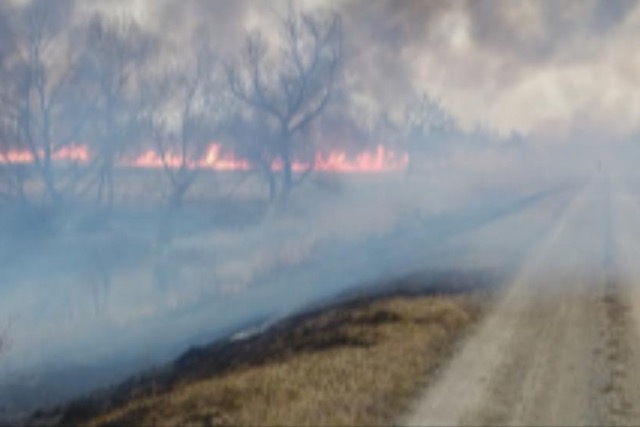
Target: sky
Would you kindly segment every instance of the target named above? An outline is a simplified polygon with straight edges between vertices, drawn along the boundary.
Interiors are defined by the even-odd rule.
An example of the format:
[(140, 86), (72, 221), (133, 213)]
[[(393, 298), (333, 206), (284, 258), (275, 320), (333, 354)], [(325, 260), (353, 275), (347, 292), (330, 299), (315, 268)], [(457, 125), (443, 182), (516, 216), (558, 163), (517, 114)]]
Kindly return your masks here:
[[(69, 248), (72, 266), (81, 266), (75, 277), (67, 273), (62, 257), (59, 278), (49, 278), (51, 293), (42, 292), (42, 273), (58, 247), (46, 245), (35, 256), (44, 268), (26, 268), (15, 262), (15, 282), (0, 299), (6, 313), (26, 313), (12, 332), (25, 341), (15, 363), (30, 363), (22, 354), (37, 358), (75, 349), (51, 332), (59, 333), (79, 347), (94, 339), (103, 343), (87, 354), (117, 350), (103, 337), (109, 335), (125, 344), (147, 333), (147, 323), (205, 296), (215, 300), (214, 320), (198, 312), (190, 322), (175, 324), (169, 314), (167, 320), (178, 331), (221, 320), (235, 321), (280, 292), (287, 298), (274, 310), (380, 275), (405, 264), (403, 257), (410, 251), (424, 257), (423, 240), (437, 246), (441, 243), (420, 235), (401, 251), (385, 251), (365, 243), (372, 252), (352, 251), (366, 261), (345, 264), (341, 249), (325, 263), (308, 267), (324, 269), (323, 274), (300, 269), (298, 284), (311, 277), (305, 287), (291, 293), (283, 276), (273, 276), (273, 289), (263, 285), (260, 275), (282, 268), (285, 274), (303, 258), (324, 260), (310, 249), (338, 247), (341, 241), (367, 242), (368, 236), (398, 228), (402, 221), (418, 221), (465, 207), (473, 218), (475, 205), (462, 204), (487, 197), (487, 206), (533, 188), (542, 189), (598, 168), (607, 144), (640, 135), (640, 56), (636, 52), (640, 38), (640, 8), (635, 0), (300, 0), (290, 4), (305, 10), (333, 9), (342, 16), (344, 40), (344, 80), (351, 96), (351, 112), (364, 120), (388, 110), (397, 116), (424, 91), (440, 102), (466, 131), (481, 126), (508, 134), (514, 131), (529, 135), (534, 142), (551, 147), (532, 159), (531, 151), (473, 150), (463, 144), (455, 145), (447, 158), (428, 157), (422, 172), (389, 183), (350, 188), (337, 179), (318, 186), (318, 205), (325, 203), (323, 210), (303, 205), (316, 196), (301, 192), (301, 212), (314, 212), (310, 220), (285, 219), (275, 227), (268, 220), (263, 227), (207, 233), (179, 246), (177, 266), (184, 266), (174, 288), (158, 291), (154, 279), (158, 267), (149, 261), (139, 267), (133, 255), (110, 285), (110, 308), (91, 321), (83, 321), (95, 312), (96, 273), (113, 251), (109, 239), (87, 252), (71, 233), (69, 246), (86, 255), (86, 264), (77, 261)], [(248, 32), (259, 31), (274, 37), (279, 16), (286, 14), (289, 3), (279, 0), (77, 0), (76, 20), (84, 20), (98, 9), (113, 16), (130, 15), (152, 30), (161, 32), (179, 48), (170, 51), (178, 62), (192, 45), (207, 39), (223, 57), (236, 55)], [(219, 298), (218, 288), (211, 290), (210, 283), (235, 292), (256, 283), (261, 285), (234, 300)], [(180, 259), (190, 259), (195, 249), (207, 262), (196, 267)], [(115, 245), (130, 246), (125, 233), (113, 233)], [(125, 322), (126, 328), (140, 322), (122, 337), (112, 332)], [(57, 350), (48, 347), (44, 353), (30, 350), (53, 340)], [(160, 342), (168, 335), (159, 322), (155, 330)], [(143, 234), (134, 220), (131, 235)], [(334, 288), (320, 287), (317, 280), (333, 284)], [(349, 270), (333, 269), (333, 260)], [(0, 7), (7, 2), (23, 2), (31, 0), (0, 0)], [(507, 233), (496, 233), (497, 238), (513, 237)], [(355, 230), (354, 237), (346, 236), (345, 230)], [(136, 265), (136, 270), (128, 271), (128, 262)], [(326, 270), (336, 279), (326, 280)]]
[[(296, 3), (299, 8), (333, 8), (343, 14), (346, 51), (346, 68), (355, 81), (363, 107), (376, 108), (390, 106), (400, 109), (408, 96), (417, 90), (424, 90), (440, 100), (467, 129), (482, 125), (507, 133), (514, 130), (550, 139), (562, 139), (585, 127), (614, 136), (628, 136), (640, 131), (640, 56), (636, 52), (640, 35), (640, 10), (636, 1), (618, 0), (539, 1), (481, 0), (460, 1), (328, 0), (310, 0)], [(230, 17), (225, 30), (231, 32), (260, 24), (286, 7), (284, 2), (213, 1), (193, 2), (193, 10), (208, 9), (213, 16), (212, 23), (221, 13)], [(137, 0), (133, 7), (141, 17), (149, 7), (157, 8), (157, 1)], [(193, 15), (180, 24), (188, 27)]]
[(181, 44), (207, 36), (225, 56), (237, 50), (248, 31), (260, 30), (266, 34), (273, 33), (279, 15), (285, 14), (289, 5), (305, 10), (332, 9), (342, 14), (345, 41), (345, 77), (353, 94), (353, 104), (359, 115), (371, 117), (386, 109), (398, 116), (411, 98), (423, 90), (440, 101), (467, 131), (479, 126), (495, 129), (504, 134), (516, 131), (533, 136), (542, 141), (564, 141), (587, 134), (610, 139), (628, 138), (640, 132), (640, 56), (636, 53), (640, 32), (640, 8), (635, 0), (353, 0), (299, 0), (294, 2), (249, 0), (97, 0), (79, 3), (86, 9), (98, 8), (113, 14), (131, 14), (147, 25), (168, 34)]
[[(406, 84), (427, 91), (440, 100), (468, 128), (481, 124), (507, 132), (512, 130), (557, 138), (574, 132), (576, 128), (590, 127), (605, 128), (610, 134), (623, 135), (637, 133), (640, 114), (640, 57), (635, 53), (640, 35), (640, 10), (635, 2), (611, 0), (597, 1), (495, 1), (473, 0), (448, 2), (368, 2), (354, 2), (353, 9), (366, 9), (371, 18), (354, 18), (361, 28), (370, 22), (372, 32), (382, 39), (366, 53), (381, 62), (397, 62), (408, 82), (398, 81), (394, 85)], [(390, 73), (382, 72), (371, 78), (378, 81), (373, 87), (383, 87)], [(389, 102), (403, 90), (390, 83)], [(367, 42), (361, 37), (360, 45)]]

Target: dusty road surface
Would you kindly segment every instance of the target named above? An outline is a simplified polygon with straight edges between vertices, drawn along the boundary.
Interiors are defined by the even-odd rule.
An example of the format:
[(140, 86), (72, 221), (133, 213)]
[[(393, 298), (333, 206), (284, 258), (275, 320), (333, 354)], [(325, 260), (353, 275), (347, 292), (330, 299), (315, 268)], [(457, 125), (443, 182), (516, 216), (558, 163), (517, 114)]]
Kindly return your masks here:
[(595, 176), (575, 195), (532, 251), (518, 274), (490, 313), (416, 401), (410, 412), (399, 423), (409, 425), (640, 425), (640, 210), (639, 199), (621, 178), (602, 173)]

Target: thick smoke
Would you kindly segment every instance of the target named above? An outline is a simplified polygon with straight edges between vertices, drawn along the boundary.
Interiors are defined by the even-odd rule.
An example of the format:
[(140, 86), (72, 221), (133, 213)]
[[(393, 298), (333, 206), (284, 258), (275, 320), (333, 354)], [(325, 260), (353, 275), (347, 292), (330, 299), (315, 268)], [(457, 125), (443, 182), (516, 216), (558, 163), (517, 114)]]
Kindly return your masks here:
[[(602, 84), (622, 91), (629, 90), (635, 94), (636, 79), (632, 86), (626, 77), (608, 71), (632, 66), (633, 46), (625, 40), (637, 36), (638, 2), (632, 1), (541, 2), (472, 1), (394, 2), (346, 2), (343, 7), (351, 28), (352, 45), (360, 47), (353, 62), (358, 78), (358, 88), (385, 106), (399, 104), (399, 99), (418, 89), (425, 89), (438, 97), (468, 126), (485, 123), (505, 131), (514, 128), (523, 131), (531, 131), (557, 119), (567, 125), (585, 109), (598, 108), (607, 101), (599, 89), (586, 80), (606, 79)], [(607, 125), (612, 128), (621, 126), (630, 131), (635, 128), (634, 121), (626, 119), (627, 110), (621, 106), (613, 114), (623, 116), (618, 124), (613, 116)], [(581, 96), (567, 91), (566, 85), (576, 69), (584, 72), (585, 80), (573, 84), (576, 92), (584, 90), (586, 95)], [(540, 110), (531, 107), (529, 99), (537, 93)], [(618, 94), (620, 104), (631, 102), (631, 98)], [(515, 115), (508, 111), (519, 110)]]
[[(605, 163), (615, 164), (617, 151), (640, 131), (640, 70), (635, 62), (640, 19), (637, 2), (624, 0), (546, 1), (305, 0), (300, 2), (235, 0), (105, 0), (92, 2), (0, 0), (0, 67), (6, 72), (0, 92), (0, 153), (17, 147), (43, 155), (32, 163), (0, 166), (0, 398), (15, 412), (52, 402), (50, 396), (68, 397), (171, 358), (188, 348), (251, 325), (273, 320), (350, 289), (423, 270), (506, 270), (550, 224), (570, 193)], [(335, 74), (325, 109), (300, 132), (288, 134), (286, 111), (297, 105), (294, 91), (327, 95), (327, 79), (295, 80), (299, 58), (287, 56), (286, 19), (302, 12), (315, 16), (339, 16), (331, 36), (341, 40), (318, 51), (324, 77)], [(283, 162), (330, 152), (338, 165), (349, 154), (360, 154), (361, 171), (383, 171), (375, 152), (391, 151), (396, 166), (410, 153), (410, 168), (375, 174), (316, 173), (304, 161), (290, 165), (294, 176), (282, 197)], [(46, 161), (46, 151), (86, 141), (98, 158), (62, 166)], [(197, 169), (184, 160), (210, 158), (232, 166), (230, 172)], [(31, 37), (46, 29), (44, 56), (34, 61)], [(265, 91), (279, 101), (264, 108), (262, 81), (276, 82)], [(134, 160), (156, 160), (155, 170), (137, 168)], [(289, 58), (283, 63), (265, 61), (257, 74), (263, 48), (267, 58)], [(46, 26), (32, 25), (42, 13), (50, 16)], [(247, 45), (249, 37), (261, 33), (261, 44)], [(283, 150), (286, 141), (307, 151)], [(300, 45), (314, 45), (309, 35)], [(319, 19), (306, 28), (320, 28)], [(35, 393), (48, 386), (52, 393)]]
[[(568, 73), (574, 69), (584, 69), (589, 79), (605, 79), (608, 85), (623, 93), (633, 86), (624, 75), (594, 71), (605, 62), (605, 68), (632, 67), (633, 45), (630, 41), (636, 36), (638, 2), (633, 0), (597, 0), (560, 2), (468, 0), (404, 1), (400, 4), (391, 0), (371, 2), (365, 0), (284, 2), (221, 1), (152, 2), (137, 0), (140, 20), (175, 39), (177, 44), (205, 39), (212, 42), (220, 52), (233, 55), (243, 44), (247, 29), (258, 29), (269, 34), (270, 28), (291, 6), (304, 10), (333, 9), (343, 16), (345, 36), (345, 79), (351, 91), (352, 107), (367, 116), (365, 120), (389, 110), (397, 117), (409, 98), (417, 92), (426, 91), (442, 101), (460, 120), (467, 129), (480, 125), (488, 125), (506, 132), (513, 130), (532, 132), (539, 126), (548, 127), (557, 119), (563, 127), (570, 127), (574, 115), (609, 101), (582, 81), (574, 84), (576, 93), (583, 90), (588, 93), (582, 97), (564, 91)], [(530, 95), (539, 92), (539, 108), (510, 114), (515, 107), (527, 106)], [(621, 106), (609, 115), (619, 114), (626, 132), (635, 129), (634, 120), (625, 116), (625, 108)], [(629, 102), (624, 95), (619, 95), (621, 105)], [(545, 87), (558, 93), (546, 95)], [(606, 123), (614, 128), (618, 123)]]

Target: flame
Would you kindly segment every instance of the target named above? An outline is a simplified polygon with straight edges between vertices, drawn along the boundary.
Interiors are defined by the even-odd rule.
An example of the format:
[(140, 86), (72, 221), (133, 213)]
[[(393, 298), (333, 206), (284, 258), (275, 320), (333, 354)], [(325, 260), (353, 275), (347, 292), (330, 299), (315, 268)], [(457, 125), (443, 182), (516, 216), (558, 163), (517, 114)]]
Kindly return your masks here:
[(90, 159), (89, 152), (87, 145), (82, 144), (80, 145), (71, 145), (63, 147), (57, 150), (53, 153), (52, 158), (57, 161), (73, 162), (84, 163), (88, 163)]
[[(316, 152), (312, 166), (314, 170), (325, 172), (340, 173), (369, 173), (390, 172), (404, 169), (408, 163), (408, 155), (394, 152), (379, 144), (373, 152), (364, 152), (351, 157), (345, 151), (333, 150), (326, 153)], [(120, 166), (148, 169), (158, 169), (166, 166), (170, 168), (180, 168), (183, 164), (189, 168), (198, 168), (222, 171), (243, 171), (250, 170), (252, 166), (249, 161), (237, 157), (232, 153), (224, 153), (222, 147), (219, 143), (212, 143), (199, 159), (189, 159), (185, 162), (180, 154), (170, 151), (165, 154), (164, 158), (155, 150), (149, 149), (134, 158), (124, 159), (120, 162)], [(85, 144), (76, 144), (63, 147), (54, 151), (52, 157), (54, 161), (59, 162), (88, 163), (90, 159), (89, 147)], [(27, 164), (34, 161), (34, 155), (28, 150), (11, 150), (0, 152), (0, 164)], [(295, 171), (305, 171), (311, 166), (308, 162), (294, 161), (291, 168)], [(282, 170), (282, 162), (277, 160), (272, 163), (273, 170)]]
[[(90, 157), (87, 145), (81, 144), (76, 145), (71, 145), (59, 148), (52, 153), (52, 159), (59, 162), (88, 163)], [(0, 164), (26, 164), (34, 162), (34, 154), (29, 150), (20, 150), (12, 149), (5, 152), (0, 152)], [(44, 158), (44, 150), (38, 150), (38, 158)]]
[(252, 168), (249, 162), (243, 159), (237, 159), (232, 153), (222, 154), (222, 150), (220, 144), (215, 143), (210, 145), (204, 157), (200, 162), (199, 167), (225, 171), (242, 170), (248, 170)]
[(136, 158), (131, 161), (126, 160), (122, 162), (126, 166), (141, 168), (147, 168), (151, 169), (158, 168), (163, 168), (166, 161), (167, 166), (171, 168), (179, 168), (182, 162), (181, 157), (170, 153), (166, 153), (164, 160), (156, 151), (149, 149), (141, 154)]
[(33, 162), (34, 158), (32, 152), (25, 150), (16, 150), (12, 149), (0, 154), (0, 164), (25, 164)]
[(358, 154), (355, 158), (349, 158), (344, 152), (336, 151), (329, 152), (329, 154), (324, 158), (321, 153), (316, 153), (314, 169), (320, 171), (343, 173), (362, 173), (367, 172), (371, 173), (382, 172), (390, 172), (404, 169), (408, 163), (408, 155), (406, 154), (399, 156), (393, 152), (388, 152), (383, 145), (378, 145), (374, 153), (370, 153), (366, 152)]
[(237, 159), (232, 153), (221, 155), (221, 146), (215, 143), (210, 145), (205, 153), (200, 159), (183, 161), (182, 156), (171, 151), (166, 152), (163, 160), (162, 156), (157, 152), (151, 149), (144, 152), (136, 158), (131, 161), (126, 161), (122, 162), (127, 166), (152, 169), (165, 167), (165, 162), (167, 167), (172, 168), (180, 168), (185, 162), (185, 166), (189, 168), (198, 168), (225, 171), (249, 170), (251, 167), (248, 161), (241, 159)]

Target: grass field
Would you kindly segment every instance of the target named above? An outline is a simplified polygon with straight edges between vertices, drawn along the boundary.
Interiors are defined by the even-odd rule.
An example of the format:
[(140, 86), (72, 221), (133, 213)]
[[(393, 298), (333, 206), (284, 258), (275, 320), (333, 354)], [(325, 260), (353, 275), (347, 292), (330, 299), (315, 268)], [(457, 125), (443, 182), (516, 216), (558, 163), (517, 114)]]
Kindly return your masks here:
[[(493, 204), (507, 204), (529, 190), (519, 189), (500, 194), (470, 193), (464, 181), (431, 180), (426, 188), (420, 176), (393, 175), (322, 176), (335, 181), (329, 188), (311, 185), (293, 193), (286, 208), (265, 206), (249, 183), (232, 194), (214, 192), (216, 188), (229, 189), (238, 177), (204, 175), (176, 219), (174, 239), (170, 248), (160, 251), (155, 244), (162, 210), (155, 210), (153, 184), (160, 180), (162, 174), (133, 171), (119, 182), (124, 191), (103, 227), (98, 214), (94, 225), (92, 210), (82, 204), (63, 228), (53, 225), (53, 232), (22, 239), (19, 233), (9, 235), (14, 239), (0, 246), (2, 252), (0, 326), (12, 316), (19, 320), (11, 331), (10, 345), (1, 362), (0, 395), (6, 417), (20, 416), (75, 398), (92, 389), (110, 386), (134, 372), (168, 362), (190, 346), (216, 339), (227, 330), (257, 317), (288, 315), (301, 307), (371, 280), (382, 280), (422, 268), (437, 268), (440, 257), (434, 256), (447, 234), (463, 230), (494, 211)], [(60, 372), (69, 372), (62, 381), (48, 370), (52, 362)], [(208, 199), (198, 192), (212, 187)], [(91, 376), (84, 373), (90, 370), (99, 374)]]
[(55, 418), (61, 425), (78, 424), (95, 426), (126, 425), (381, 425), (390, 423), (406, 409), (414, 395), (452, 350), (457, 339), (479, 319), (487, 300), (485, 292), (408, 296), (395, 295), (357, 300), (283, 321), (264, 333), (244, 340), (189, 351), (168, 368), (128, 382), (105, 397), (77, 401), (59, 412)]

